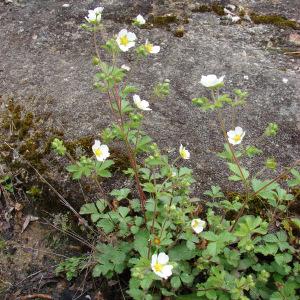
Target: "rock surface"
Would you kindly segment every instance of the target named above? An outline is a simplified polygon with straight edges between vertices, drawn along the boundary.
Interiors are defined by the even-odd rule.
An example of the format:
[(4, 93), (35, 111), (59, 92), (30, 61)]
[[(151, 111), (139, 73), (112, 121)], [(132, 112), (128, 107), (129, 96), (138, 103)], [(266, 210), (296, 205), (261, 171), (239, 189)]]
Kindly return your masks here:
[[(191, 153), (191, 160), (187, 162), (195, 171), (197, 190), (203, 191), (211, 184), (219, 183), (227, 190), (226, 172), (222, 161), (213, 154), (222, 150), (223, 140), (217, 125), (215, 113), (203, 113), (192, 106), (191, 99), (197, 96), (207, 95), (207, 91), (199, 84), (201, 75), (212, 74), (225, 75), (225, 92), (238, 87), (249, 92), (248, 104), (236, 112), (237, 124), (246, 130), (245, 145), (253, 143), (269, 122), (277, 122), (280, 126), (279, 136), (261, 143), (258, 147), (265, 149), (265, 155), (251, 162), (251, 171), (256, 172), (266, 156), (274, 156), (282, 166), (288, 166), (300, 156), (300, 71), (299, 58), (283, 54), (292, 47), (293, 52), (300, 49), (289, 43), (289, 35), (298, 31), (289, 27), (283, 28), (272, 25), (256, 25), (248, 21), (237, 24), (223, 24), (220, 17), (212, 12), (201, 13), (192, 12), (193, 4), (211, 4), (212, 1), (154, 1), (106, 0), (100, 2), (105, 8), (103, 16), (108, 34), (116, 33), (124, 27), (134, 30), (141, 41), (147, 38), (161, 46), (161, 52), (140, 63), (134, 62), (133, 52), (122, 56), (119, 63), (131, 65), (130, 81), (140, 88), (140, 95), (145, 99), (154, 84), (166, 78), (170, 79), (172, 91), (168, 99), (151, 103), (153, 111), (147, 114), (145, 128), (163, 150), (175, 158), (180, 143), (185, 144)], [(79, 28), (88, 10), (100, 4), (96, 1), (49, 1), (29, 0), (0, 3), (0, 53), (1, 57), (0, 74), (0, 93), (3, 103), (10, 94), (30, 111), (50, 113), (55, 124), (65, 130), (66, 137), (73, 138), (85, 135), (97, 135), (110, 121), (109, 109), (105, 97), (92, 88), (94, 70), (90, 60), (93, 54), (92, 36)], [(231, 1), (259, 14), (280, 14), (288, 18), (299, 19), (300, 5), (299, 0), (250, 1)], [(149, 29), (133, 29), (128, 21), (139, 13), (145, 16), (169, 14), (178, 15), (179, 22)], [(228, 131), (235, 125), (234, 118), (226, 110), (224, 116)], [(180, 38), (173, 36), (179, 26), (184, 27), (184, 35)]]

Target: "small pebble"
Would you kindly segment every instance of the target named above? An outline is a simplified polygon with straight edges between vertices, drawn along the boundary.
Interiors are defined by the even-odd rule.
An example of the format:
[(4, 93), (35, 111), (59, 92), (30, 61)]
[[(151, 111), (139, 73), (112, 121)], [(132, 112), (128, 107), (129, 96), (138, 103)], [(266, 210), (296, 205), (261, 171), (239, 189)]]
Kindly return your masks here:
[(70, 7), (70, 4), (66, 3), (67, 4), (64, 4), (61, 6), (67, 8)]

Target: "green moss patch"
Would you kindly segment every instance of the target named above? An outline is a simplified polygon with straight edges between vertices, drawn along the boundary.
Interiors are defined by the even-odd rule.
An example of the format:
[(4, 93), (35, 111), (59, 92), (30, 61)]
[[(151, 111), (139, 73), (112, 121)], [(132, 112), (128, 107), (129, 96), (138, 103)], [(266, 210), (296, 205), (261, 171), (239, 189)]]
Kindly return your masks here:
[(276, 15), (259, 15), (255, 13), (251, 13), (250, 16), (252, 21), (256, 24), (271, 24), (280, 27), (289, 27), (295, 29), (300, 29), (300, 24), (293, 20), (290, 20), (282, 16)]

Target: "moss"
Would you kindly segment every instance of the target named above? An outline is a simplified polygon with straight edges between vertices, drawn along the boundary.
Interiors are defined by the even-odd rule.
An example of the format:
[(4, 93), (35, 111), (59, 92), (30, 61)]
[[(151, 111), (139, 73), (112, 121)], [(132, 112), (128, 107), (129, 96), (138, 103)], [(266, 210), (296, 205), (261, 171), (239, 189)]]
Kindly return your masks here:
[(176, 15), (170, 14), (166, 14), (168, 15), (154, 15), (150, 17), (150, 21), (154, 26), (158, 26), (159, 27), (167, 25), (171, 23), (175, 23), (178, 22), (178, 17)]
[(213, 3), (211, 7), (213, 12), (220, 16), (224, 16), (225, 15), (224, 8), (223, 6), (217, 3)]
[(294, 29), (298, 29), (300, 28), (300, 24), (293, 20), (290, 20), (282, 16), (276, 15), (259, 15), (255, 13), (251, 13), (250, 16), (252, 21), (256, 24), (270, 24), (275, 25), (279, 27), (289, 27)]
[(217, 3), (214, 3), (210, 5), (199, 5), (193, 8), (192, 11), (193, 12), (203, 13), (208, 12), (213, 12), (220, 16), (224, 16), (225, 14), (224, 10), (224, 6), (221, 5)]
[(27, 194), (34, 199), (36, 199), (40, 197), (42, 193), (41, 187), (40, 189), (38, 186), (34, 185), (35, 186), (31, 186), (30, 189), (27, 190), (26, 193)]
[(185, 30), (183, 26), (179, 26), (176, 30), (174, 34), (176, 37), (183, 37), (185, 32)]
[(240, 17), (242, 18), (245, 17), (246, 13), (244, 9), (243, 8), (239, 8), (238, 11), (239, 18)]
[(211, 12), (212, 10), (211, 6), (205, 5), (199, 5), (195, 7), (192, 10), (192, 12), (199, 13)]
[(77, 138), (79, 139), (64, 142), (65, 145), (69, 153), (74, 157), (76, 157), (76, 151), (78, 150), (82, 150), (88, 154), (90, 155), (92, 154), (91, 147), (93, 143), (94, 139), (94, 137), (92, 136), (84, 136), (86, 137)]
[[(256, 24), (271, 24), (280, 27), (287, 27), (295, 29), (300, 29), (300, 24), (297, 22), (293, 20), (288, 19), (285, 17), (278, 15), (260, 15), (256, 13), (251, 13), (250, 16), (252, 21)], [(199, 5), (193, 8), (192, 11), (193, 12), (203, 13), (208, 12), (213, 12), (218, 15), (221, 16), (225, 15), (224, 8), (225, 7), (216, 2), (210, 5)], [(245, 11), (244, 9), (240, 9), (239, 14), (240, 18), (245, 16)]]
[(21, 121), (20, 119), (20, 126), (18, 136), (19, 134), (19, 139), (22, 139), (28, 132), (31, 127), (32, 127), (33, 123), (33, 114), (31, 112), (27, 112), (23, 120)]
[(24, 161), (20, 160), (14, 160), (12, 151), (10, 147), (11, 147), (19, 153), (29, 162), (40, 171), (45, 170), (45, 166), (41, 160), (43, 156), (43, 150), (40, 149), (42, 139), (44, 134), (35, 127), (36, 120), (32, 112), (25, 112), (21, 106), (15, 103), (13, 99), (9, 99), (7, 105), (7, 109), (3, 114), (3, 120), (1, 124), (0, 131), (1, 135), (4, 136), (5, 141), (11, 146), (9, 147), (7, 144), (1, 143), (0, 148), (2, 161), (6, 163), (7, 167), (13, 171), (19, 169), (23, 169), (27, 170), (28, 167)]

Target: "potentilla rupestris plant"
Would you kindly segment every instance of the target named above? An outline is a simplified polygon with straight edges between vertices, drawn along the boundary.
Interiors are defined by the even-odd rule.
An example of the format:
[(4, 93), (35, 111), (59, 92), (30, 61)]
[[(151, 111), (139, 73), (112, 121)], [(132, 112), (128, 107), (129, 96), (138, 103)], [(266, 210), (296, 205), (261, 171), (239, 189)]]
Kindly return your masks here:
[[(136, 66), (133, 61), (129, 66), (124, 63), (123, 53), (135, 50), (140, 65), (142, 65), (141, 57), (147, 58), (160, 52), (160, 47), (151, 43), (132, 31), (141, 32), (146, 19), (139, 14), (132, 23), (142, 29), (122, 28), (99, 48), (105, 10), (89, 11), (83, 28), (93, 33), (96, 57), (92, 60), (97, 70), (94, 87), (105, 95), (112, 114), (112, 124), (102, 131), (101, 139), (96, 139), (91, 148), (93, 157), (83, 156), (66, 168), (77, 181), (84, 177), (93, 177), (100, 186), (98, 179), (112, 176), (110, 168), (113, 164), (110, 154), (113, 150), (112, 141), (122, 141), (131, 166), (122, 171), (135, 181), (135, 188), (116, 188), (102, 198), (82, 206), (79, 214), (89, 216), (97, 234), (93, 233), (96, 241), (88, 260), (93, 276), (118, 279), (129, 269), (131, 274), (127, 290), (128, 295), (135, 300), (174, 299), (297, 299), (300, 283), (300, 266), (298, 262), (298, 250), (292, 241), (293, 233), (292, 225), (300, 220), (287, 214), (290, 204), (296, 200), (291, 190), (300, 185), (300, 175), (297, 168), (299, 161), (273, 179), (261, 179), (260, 175), (267, 168), (276, 169), (276, 161), (269, 157), (264, 167), (256, 174), (250, 174), (243, 161), (262, 154), (262, 150), (257, 148), (258, 142), (249, 146), (250, 138), (240, 126), (228, 125), (221, 112), (225, 106), (233, 108), (245, 104), (247, 93), (237, 89), (232, 96), (220, 92), (226, 76), (207, 75), (201, 76), (201, 86), (208, 90), (206, 97), (195, 98), (191, 101), (202, 110), (214, 112), (224, 140), (224, 150), (217, 155), (225, 161), (229, 172), (229, 180), (243, 185), (243, 191), (237, 197), (229, 197), (215, 184), (199, 198), (191, 196), (193, 182), (192, 170), (182, 165), (188, 160), (193, 160), (193, 146), (174, 145), (177, 149), (176, 158), (172, 160), (160, 150), (157, 144), (144, 132), (142, 124), (144, 118), (155, 113), (155, 107), (151, 101), (150, 93), (129, 84), (129, 74)], [(58, 269), (74, 274), (87, 260), (80, 258), (68, 261)], [(160, 100), (168, 96), (170, 89), (169, 79), (155, 85), (153, 94)], [(51, 147), (61, 156), (68, 155), (62, 140), (54, 139)], [(271, 122), (258, 140), (276, 135), (279, 126)], [(280, 179), (291, 175), (284, 188), (280, 183)], [(276, 226), (276, 230), (271, 232), (268, 228)], [(254, 209), (259, 206), (259, 213)]]

